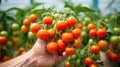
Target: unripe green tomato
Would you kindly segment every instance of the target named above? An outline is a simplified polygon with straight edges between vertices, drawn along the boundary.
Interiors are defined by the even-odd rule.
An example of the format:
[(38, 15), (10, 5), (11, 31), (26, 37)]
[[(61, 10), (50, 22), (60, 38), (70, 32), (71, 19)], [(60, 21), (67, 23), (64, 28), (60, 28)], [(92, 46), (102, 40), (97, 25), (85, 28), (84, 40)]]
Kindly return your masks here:
[(110, 37), (110, 42), (113, 44), (119, 44), (120, 42), (120, 38), (117, 36), (114, 36)]
[(19, 24), (15, 23), (13, 23), (11, 27), (13, 31), (19, 30), (20, 26), (19, 28)]
[(59, 18), (60, 14), (56, 13), (55, 15), (54, 13), (54, 18), (57, 19)]
[(6, 31), (1, 31), (0, 34), (3, 36), (8, 36), (8, 32)]
[(80, 67), (80, 61), (79, 57), (76, 61), (76, 66), (79, 67)]
[(120, 28), (116, 27), (112, 30), (114, 30), (115, 34), (120, 35)]
[(72, 61), (73, 60), (76, 60), (77, 58), (77, 54), (76, 56), (75, 54), (71, 56)]
[(82, 30), (81, 35), (82, 39), (86, 39), (88, 36), (87, 32), (83, 31)]
[(109, 17), (112, 19), (116, 19), (118, 17), (114, 14)]
[(106, 18), (105, 21), (107, 23), (110, 21)]
[(67, 59), (69, 61), (71, 61), (72, 60), (70, 55)]
[(90, 22), (92, 20), (88, 17), (86, 17), (84, 18), (85, 22)]
[(35, 34), (31, 33), (33, 32), (28, 32), (28, 38), (30, 39), (34, 39), (36, 37)]
[(13, 45), (12, 46), (12, 41), (8, 41), (7, 43), (7, 47), (12, 47)]

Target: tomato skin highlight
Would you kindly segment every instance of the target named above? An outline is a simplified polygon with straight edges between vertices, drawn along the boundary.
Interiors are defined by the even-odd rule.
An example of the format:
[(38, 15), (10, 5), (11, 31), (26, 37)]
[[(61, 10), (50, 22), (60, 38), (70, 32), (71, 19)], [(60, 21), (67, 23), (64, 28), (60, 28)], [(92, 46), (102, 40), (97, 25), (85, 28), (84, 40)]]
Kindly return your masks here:
[(49, 34), (48, 30), (42, 29), (40, 29), (37, 33), (37, 37), (43, 40), (48, 40), (49, 38)]
[(92, 64), (93, 64), (93, 62), (92, 58), (88, 57), (84, 59), (84, 63), (89, 66)]
[(58, 21), (56, 24), (57, 29), (62, 31), (66, 29), (66, 25), (65, 21)]
[(76, 28), (72, 30), (72, 34), (75, 39), (79, 38), (81, 34), (81, 33), (80, 29)]
[(74, 54), (76, 53), (74, 52), (76, 52), (74, 47), (66, 47), (65, 51), (68, 56), (70, 56)]
[(60, 38), (57, 42), (58, 46), (58, 51), (64, 51), (66, 47), (66, 45)]
[(101, 28), (97, 30), (97, 36), (100, 38), (104, 38), (107, 34), (107, 32), (105, 28)]
[(48, 52), (52, 54), (56, 53), (58, 49), (58, 44), (55, 42), (48, 42), (47, 47), (46, 47)]
[(98, 54), (100, 50), (100, 47), (97, 45), (93, 45), (90, 47), (90, 51), (95, 54)]
[(47, 25), (51, 25), (53, 21), (52, 17), (48, 16), (45, 16), (42, 20), (43, 23)]
[(62, 36), (62, 41), (66, 43), (71, 43), (69, 42), (73, 41), (73, 35), (70, 33), (63, 33)]
[(70, 62), (68, 60), (65, 64), (65, 67), (71, 67)]
[(37, 23), (32, 23), (30, 27), (30, 31), (35, 34), (41, 29), (40, 25)]

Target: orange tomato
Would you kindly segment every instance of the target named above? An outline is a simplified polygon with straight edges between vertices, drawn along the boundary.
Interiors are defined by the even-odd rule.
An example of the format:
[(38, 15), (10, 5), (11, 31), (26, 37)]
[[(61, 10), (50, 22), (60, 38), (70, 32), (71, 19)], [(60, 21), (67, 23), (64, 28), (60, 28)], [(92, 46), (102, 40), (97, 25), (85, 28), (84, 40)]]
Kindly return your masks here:
[(30, 31), (35, 34), (39, 31), (38, 30), (42, 29), (41, 28), (39, 24), (37, 23), (32, 23), (30, 27)]
[(60, 38), (57, 42), (58, 46), (58, 51), (64, 51), (66, 46), (66, 45)]
[(50, 28), (48, 31), (50, 35), (48, 36), (51, 38), (55, 37), (56, 33), (56, 30), (54, 28)]
[(36, 14), (31, 14), (29, 18), (30, 21), (35, 22), (37, 21), (38, 17), (38, 15)]
[(51, 25), (53, 21), (52, 17), (48, 16), (45, 16), (42, 20), (43, 23), (47, 25)]
[(72, 34), (75, 39), (79, 38), (81, 34), (81, 30), (78, 28), (76, 28), (72, 30)]
[(73, 37), (72, 33), (63, 33), (62, 36), (62, 41), (66, 43), (71, 43), (69, 42), (73, 41)]
[(65, 50), (66, 54), (70, 56), (74, 54), (75, 54), (76, 51), (74, 47), (66, 47)]
[(28, 26), (30, 25), (30, 20), (28, 19), (24, 19), (23, 21), (23, 25)]
[(77, 48), (78, 48), (82, 45), (82, 41), (78, 38), (79, 39), (75, 39), (74, 47)]
[(48, 42), (46, 47), (48, 52), (52, 54), (56, 53), (58, 49), (58, 44), (55, 42)]
[(89, 30), (94, 29), (96, 28), (96, 24), (94, 23), (89, 23), (87, 26), (88, 31)]
[(43, 40), (48, 40), (50, 35), (48, 31), (49, 30), (41, 29), (37, 32), (37, 37)]
[(24, 34), (28, 32), (28, 28), (24, 25), (22, 25), (20, 31)]

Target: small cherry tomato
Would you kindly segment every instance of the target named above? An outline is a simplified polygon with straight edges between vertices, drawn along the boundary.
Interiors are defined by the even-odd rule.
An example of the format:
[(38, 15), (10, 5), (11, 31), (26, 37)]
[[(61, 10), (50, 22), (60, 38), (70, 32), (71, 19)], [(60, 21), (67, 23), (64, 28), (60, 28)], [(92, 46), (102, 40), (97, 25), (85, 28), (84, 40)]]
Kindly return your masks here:
[(71, 55), (75, 54), (76, 51), (74, 47), (66, 47), (65, 51), (67, 55), (71, 56)]
[(53, 21), (52, 17), (48, 16), (45, 16), (42, 20), (43, 23), (47, 25), (51, 25)]
[(90, 47), (90, 51), (95, 54), (98, 54), (100, 50), (100, 47), (97, 45), (93, 45)]
[(72, 34), (75, 39), (79, 38), (81, 34), (81, 30), (78, 28), (76, 28), (72, 30)]
[(89, 66), (92, 64), (93, 64), (93, 62), (92, 58), (88, 57), (87, 56), (84, 60), (84, 63)]
[(38, 15), (36, 14), (31, 14), (29, 18), (30, 21), (35, 22), (37, 21), (38, 17)]
[(32, 23), (30, 27), (30, 31), (35, 34), (39, 31), (38, 30), (42, 29), (41, 28), (39, 24), (37, 23)]
[(101, 28), (97, 30), (97, 36), (100, 38), (105, 38), (105, 37), (107, 34), (107, 32), (105, 28)]

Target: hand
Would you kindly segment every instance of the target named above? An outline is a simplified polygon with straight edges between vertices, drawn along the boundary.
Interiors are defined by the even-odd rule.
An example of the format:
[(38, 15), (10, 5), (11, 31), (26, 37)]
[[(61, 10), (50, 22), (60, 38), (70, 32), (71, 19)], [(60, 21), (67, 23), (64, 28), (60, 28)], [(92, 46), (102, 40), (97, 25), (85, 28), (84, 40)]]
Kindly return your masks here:
[(35, 44), (31, 50), (34, 52), (34, 56), (35, 56), (33, 60), (36, 60), (37, 62), (37, 66), (44, 67), (48, 67), (52, 66), (60, 61), (65, 59), (67, 57), (65, 56), (59, 56), (58, 53), (52, 54), (48, 53), (46, 49), (46, 42), (40, 39), (37, 39), (36, 43)]

